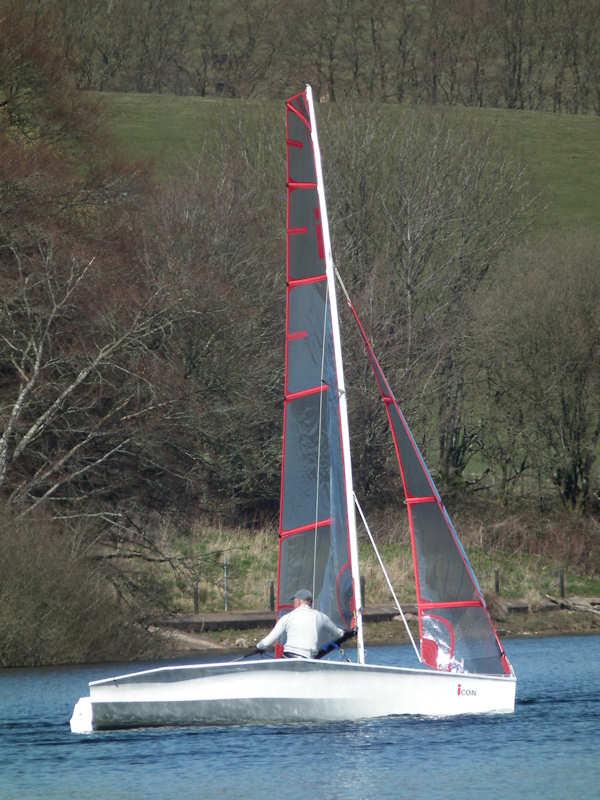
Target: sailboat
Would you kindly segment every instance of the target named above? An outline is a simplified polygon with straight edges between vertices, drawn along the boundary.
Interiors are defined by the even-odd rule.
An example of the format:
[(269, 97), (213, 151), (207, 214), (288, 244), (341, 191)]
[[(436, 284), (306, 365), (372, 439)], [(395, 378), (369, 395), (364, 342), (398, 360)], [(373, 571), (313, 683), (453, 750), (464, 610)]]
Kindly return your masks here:
[[(287, 284), (282, 472), (280, 507), (277, 617), (290, 613), (297, 590), (310, 589), (316, 607), (340, 627), (356, 635), (356, 660), (281, 658), (281, 645), (272, 657), (211, 664), (165, 666), (90, 682), (89, 695), (77, 701), (70, 724), (73, 732), (145, 726), (230, 724), (348, 720), (405, 714), (431, 716), (514, 712), (517, 679), (492, 621), (473, 569), (360, 319), (333, 265), (313, 95), (310, 86), (286, 101), (287, 193)], [(403, 484), (415, 573), (419, 647), (406, 625), (416, 656), (415, 668), (366, 663), (363, 631), (356, 516), (357, 507), (369, 536), (375, 544), (353, 489), (350, 444), (335, 277), (357, 324), (386, 412)]]

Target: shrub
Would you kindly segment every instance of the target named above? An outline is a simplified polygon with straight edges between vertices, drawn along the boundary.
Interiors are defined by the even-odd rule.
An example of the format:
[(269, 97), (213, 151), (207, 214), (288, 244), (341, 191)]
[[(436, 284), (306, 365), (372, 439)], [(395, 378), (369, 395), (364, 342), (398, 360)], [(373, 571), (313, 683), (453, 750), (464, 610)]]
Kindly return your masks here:
[(71, 663), (129, 659), (148, 651), (149, 636), (136, 619), (136, 609), (125, 605), (102, 573), (97, 563), (80, 550), (76, 539), (65, 533), (59, 535), (47, 521), (23, 522), (4, 513), (0, 522), (0, 666), (29, 666), (56, 663)]

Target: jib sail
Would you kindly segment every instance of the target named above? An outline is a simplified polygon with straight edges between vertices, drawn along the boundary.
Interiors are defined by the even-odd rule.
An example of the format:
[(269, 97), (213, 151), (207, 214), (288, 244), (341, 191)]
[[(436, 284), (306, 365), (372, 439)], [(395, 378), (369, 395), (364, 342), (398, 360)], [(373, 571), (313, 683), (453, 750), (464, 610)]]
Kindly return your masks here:
[(487, 609), (480, 586), (441, 498), (353, 305), (348, 301), (360, 331), (386, 410), (402, 478), (407, 509), (413, 557), (422, 661), (435, 669), (497, 675), (512, 674), (512, 668), (506, 656)]

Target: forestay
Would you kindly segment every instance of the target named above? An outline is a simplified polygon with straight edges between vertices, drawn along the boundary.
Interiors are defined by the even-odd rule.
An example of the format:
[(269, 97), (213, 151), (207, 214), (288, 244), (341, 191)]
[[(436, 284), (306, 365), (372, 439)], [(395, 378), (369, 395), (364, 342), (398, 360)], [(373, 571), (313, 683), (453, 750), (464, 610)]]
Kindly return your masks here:
[(422, 661), (434, 669), (493, 675), (513, 675), (512, 668), (506, 656), (487, 609), (480, 586), (441, 498), (354, 307), (348, 298), (348, 303), (357, 322), (386, 410), (402, 478), (409, 523), (415, 578)]
[(315, 607), (328, 614), (335, 623), (346, 629), (357, 627), (358, 584), (354, 578), (352, 528), (354, 524), (350, 467), (345, 440), (347, 436), (344, 388), (336, 313), (332, 266), (330, 256), (316, 133), (311, 122), (311, 97), (308, 89), (286, 101), (287, 159), (287, 288), (283, 450), (282, 467), (277, 611), (278, 617), (292, 609), (294, 593), (301, 588), (312, 590)]

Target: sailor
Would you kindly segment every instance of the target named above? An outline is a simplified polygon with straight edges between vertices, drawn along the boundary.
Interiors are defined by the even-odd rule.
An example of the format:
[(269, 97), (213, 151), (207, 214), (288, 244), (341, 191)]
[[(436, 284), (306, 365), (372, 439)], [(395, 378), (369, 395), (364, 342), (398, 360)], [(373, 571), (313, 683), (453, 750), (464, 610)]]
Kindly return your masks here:
[(312, 608), (312, 593), (304, 588), (294, 594), (294, 609), (289, 613), (281, 617), (269, 634), (256, 644), (257, 650), (264, 650), (279, 640), (284, 643), (284, 657), (291, 658), (313, 658), (318, 654), (321, 643), (328, 640), (337, 640), (344, 636), (344, 631), (335, 625), (327, 615), (317, 610)]

